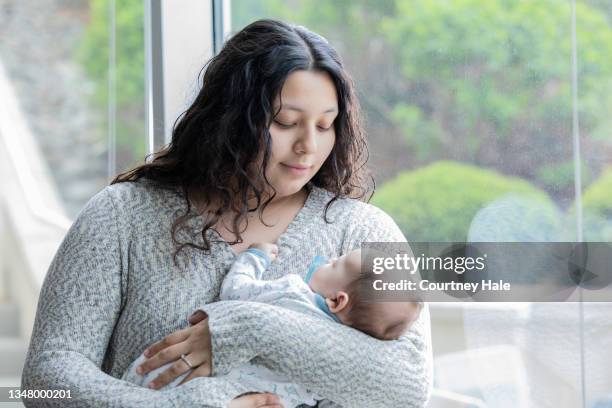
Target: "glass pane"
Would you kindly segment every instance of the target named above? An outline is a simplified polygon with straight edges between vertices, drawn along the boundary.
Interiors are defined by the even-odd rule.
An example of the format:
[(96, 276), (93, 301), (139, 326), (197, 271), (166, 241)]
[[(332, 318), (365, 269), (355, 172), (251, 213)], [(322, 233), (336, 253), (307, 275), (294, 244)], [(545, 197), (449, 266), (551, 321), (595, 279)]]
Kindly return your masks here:
[[(589, 0), (576, 4), (576, 22), (578, 69), (578, 106), (580, 117), (580, 137), (583, 168), (585, 172), (582, 176), (583, 231), (585, 240), (612, 242), (612, 120), (610, 114), (612, 110), (612, 5), (609, 1)], [(609, 351), (612, 343), (611, 319), (612, 313), (612, 303), (584, 303), (583, 346), (584, 375), (586, 406), (599, 408), (612, 407), (612, 378), (609, 373), (612, 362), (612, 355)]]
[[(143, 77), (143, 2), (139, 0), (116, 2), (115, 10), (109, 0), (66, 0), (48, 1), (26, 0), (2, 0), (0, 4), (0, 173), (3, 177), (0, 187), (0, 233), (2, 240), (0, 256), (0, 387), (18, 387), (41, 284), (53, 256), (72, 220), (91, 197), (106, 186), (115, 173), (143, 159), (145, 151)], [(116, 59), (109, 60), (109, 41), (116, 37)], [(109, 72), (116, 72), (116, 81), (110, 81)], [(111, 157), (116, 157), (115, 166), (108, 166)]]
[[(572, 124), (572, 68), (571, 3), (550, 0), (534, 2), (493, 0), (485, 2), (472, 0), (458, 2), (403, 0), (369, 1), (277, 1), (233, 0), (232, 5), (233, 32), (258, 18), (274, 18), (301, 24), (323, 35), (337, 48), (356, 83), (365, 115), (373, 169), (378, 187), (372, 203), (388, 211), (410, 241), (560, 241), (576, 239), (576, 226)], [(481, 399), (489, 407), (582, 406), (582, 365), (599, 373), (604, 347), (581, 342), (583, 328), (578, 304), (431, 304), (436, 387)], [(590, 111), (599, 116), (589, 125), (592, 135), (583, 135), (585, 152), (591, 152), (579, 166), (586, 181), (602, 173), (610, 152), (602, 148), (601, 138), (609, 137), (610, 106), (600, 102), (610, 100), (610, 56), (608, 42), (610, 34), (608, 1), (578, 1), (577, 8), (588, 20), (578, 29), (580, 78), (593, 86), (581, 98), (581, 116)], [(583, 360), (584, 343), (592, 358)], [(591, 66), (582, 66), (582, 59), (594, 59)], [(583, 36), (592, 36), (591, 45), (583, 44)], [(586, 322), (595, 333), (603, 327)], [(595, 31), (590, 21), (599, 22)]]
[[(53, 2), (21, 1), (3, 1), (0, 10), (0, 58), (36, 145), (41, 151), (45, 167), (61, 205), (70, 218), (74, 217), (87, 200), (107, 184), (109, 177), (143, 159), (145, 151), (144, 120), (143, 49), (143, 1), (117, 2), (113, 20), (110, 14), (112, 9), (109, 0), (76, 1), (65, 0)], [(109, 84), (109, 33), (116, 27), (116, 104), (109, 105), (112, 94)], [(117, 165), (108, 171), (109, 146), (115, 147), (110, 156), (117, 155)], [(25, 156), (29, 158), (31, 169), (39, 165), (26, 149)], [(109, 143), (109, 136), (116, 132), (117, 143)], [(109, 118), (116, 118), (113, 129), (109, 128)]]
[(95, 128), (97, 138), (106, 148), (105, 181), (143, 161), (146, 149), (144, 102), (144, 3), (139, 0), (120, 1), (112, 0), (90, 0), (88, 22), (82, 33), (77, 52), (79, 62), (90, 83), (89, 105), (99, 118)]

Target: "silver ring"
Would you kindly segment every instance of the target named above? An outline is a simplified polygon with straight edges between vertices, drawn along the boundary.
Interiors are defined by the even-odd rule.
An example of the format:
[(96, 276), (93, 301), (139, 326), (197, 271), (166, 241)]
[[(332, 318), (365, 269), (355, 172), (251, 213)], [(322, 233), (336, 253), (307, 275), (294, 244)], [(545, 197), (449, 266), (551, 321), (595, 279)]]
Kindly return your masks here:
[(180, 357), (183, 362), (188, 365), (190, 369), (193, 369), (194, 367), (189, 361), (186, 356), (185, 354), (181, 354), (181, 356)]

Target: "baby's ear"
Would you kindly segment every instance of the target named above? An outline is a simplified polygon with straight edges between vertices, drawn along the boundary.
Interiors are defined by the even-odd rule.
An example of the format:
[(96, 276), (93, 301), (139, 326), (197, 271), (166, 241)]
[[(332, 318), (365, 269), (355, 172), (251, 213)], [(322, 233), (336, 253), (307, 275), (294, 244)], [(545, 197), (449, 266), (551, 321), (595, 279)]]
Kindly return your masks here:
[(338, 291), (333, 298), (326, 298), (326, 302), (328, 307), (331, 312), (335, 314), (343, 310), (348, 304), (349, 296), (346, 292), (342, 291)]

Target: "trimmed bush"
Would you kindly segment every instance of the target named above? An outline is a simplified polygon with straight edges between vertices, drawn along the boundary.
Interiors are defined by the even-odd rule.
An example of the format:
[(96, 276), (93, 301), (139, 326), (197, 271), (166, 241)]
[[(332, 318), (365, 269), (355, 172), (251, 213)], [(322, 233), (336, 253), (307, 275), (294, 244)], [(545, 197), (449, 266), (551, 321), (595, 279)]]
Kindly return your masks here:
[[(583, 202), (584, 224), (583, 222), (584, 238), (587, 241), (612, 241), (612, 167), (608, 167), (599, 178), (585, 190), (583, 196)], [(571, 214), (576, 213), (573, 210)]]
[(610, 219), (612, 218), (612, 167), (605, 170), (599, 179), (598, 179), (585, 190), (583, 194), (583, 206), (584, 210), (602, 217)]
[[(496, 220), (505, 219), (505, 231), (510, 229), (519, 230), (529, 221), (529, 228), (534, 219), (542, 220), (544, 226), (550, 227), (550, 233), (537, 240), (545, 240), (556, 231), (561, 218), (555, 206), (546, 194), (528, 182), (519, 178), (503, 176), (495, 172), (470, 165), (447, 161), (439, 161), (417, 170), (404, 172), (380, 187), (372, 199), (372, 203), (389, 213), (400, 227), (409, 241), (466, 241), (473, 221), (477, 213), (488, 208), (501, 208), (505, 212), (498, 217), (490, 217), (491, 211), (487, 214), (492, 223), (489, 227), (494, 229)], [(510, 205), (513, 210), (520, 208), (519, 216), (514, 226), (509, 224), (507, 215), (512, 213), (504, 210)], [(523, 233), (524, 239), (512, 239), (503, 235), (495, 240), (531, 240), (531, 234)], [(499, 206), (499, 202), (511, 196), (510, 204)], [(520, 206), (513, 205), (519, 199)], [(491, 234), (484, 235), (492, 238)]]

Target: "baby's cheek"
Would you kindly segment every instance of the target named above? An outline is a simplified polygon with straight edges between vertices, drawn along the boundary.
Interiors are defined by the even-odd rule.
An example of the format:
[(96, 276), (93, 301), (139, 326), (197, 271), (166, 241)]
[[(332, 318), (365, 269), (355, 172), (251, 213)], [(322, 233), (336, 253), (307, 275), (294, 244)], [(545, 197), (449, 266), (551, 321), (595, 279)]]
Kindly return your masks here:
[(341, 286), (346, 288), (351, 282), (355, 280), (355, 277), (346, 271), (343, 271), (342, 275), (338, 278), (339, 282), (338, 282)]

